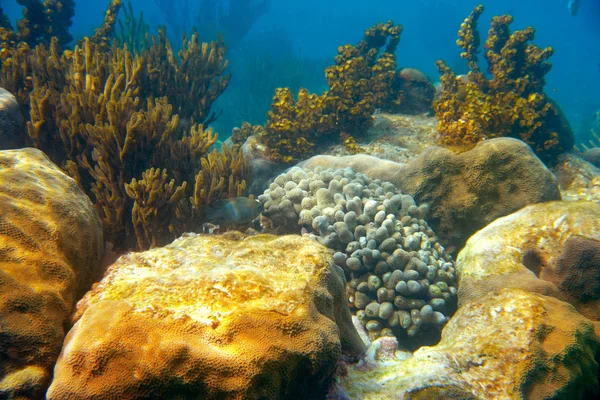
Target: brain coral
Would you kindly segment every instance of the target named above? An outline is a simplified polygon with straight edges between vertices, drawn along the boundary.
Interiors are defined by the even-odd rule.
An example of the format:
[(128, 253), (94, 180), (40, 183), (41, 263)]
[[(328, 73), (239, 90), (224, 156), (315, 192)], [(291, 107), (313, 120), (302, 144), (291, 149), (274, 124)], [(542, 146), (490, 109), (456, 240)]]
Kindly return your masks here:
[(102, 230), (100, 220), (91, 202), (79, 188), (74, 180), (66, 175), (39, 150), (25, 149), (21, 150), (0, 151), (0, 398), (17, 398), (21, 396), (41, 399), (49, 382), (54, 364), (59, 354), (65, 334), (64, 330), (75, 302), (90, 286), (103, 252)]
[(239, 399), (286, 399), (311, 398), (322, 394), (343, 348), (358, 353), (364, 348), (354, 327), (344, 298), (345, 278), (340, 268), (333, 264), (326, 248), (312, 241), (296, 236), (277, 237), (266, 235), (247, 237), (232, 233), (220, 236), (186, 235), (166, 247), (123, 256), (109, 268), (105, 277), (79, 304), (75, 317), (77, 322), (69, 333), (56, 367), (54, 380), (48, 392), (48, 399), (159, 398)]

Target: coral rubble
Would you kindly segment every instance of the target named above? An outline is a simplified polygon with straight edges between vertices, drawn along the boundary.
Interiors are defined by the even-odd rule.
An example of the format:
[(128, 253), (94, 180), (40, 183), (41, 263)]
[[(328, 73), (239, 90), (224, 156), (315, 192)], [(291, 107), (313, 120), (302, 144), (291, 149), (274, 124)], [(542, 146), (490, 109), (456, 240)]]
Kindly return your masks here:
[(264, 235), (248, 237), (232, 232), (224, 235), (186, 235), (167, 246), (140, 253), (129, 253), (110, 266), (105, 278), (79, 302), (75, 316), (76, 322), (69, 334), (55, 370), (54, 379), (48, 393), (48, 399), (77, 398), (169, 398), (188, 397), (212, 399), (291, 399), (324, 397), (329, 379), (343, 350), (353, 353), (361, 352), (364, 347), (352, 323), (345, 298), (345, 279), (342, 270), (334, 264), (326, 248), (313, 241), (296, 236), (279, 237)]
[(528, 144), (544, 162), (554, 162), (557, 156), (573, 147), (574, 137), (568, 122), (557, 105), (544, 94), (545, 76), (552, 66), (548, 61), (554, 50), (550, 47), (542, 49), (532, 43), (535, 31), (530, 27), (510, 33), (511, 15), (494, 16), (484, 46), (490, 79), (477, 65), (480, 41), (477, 24), (484, 7), (479, 4), (461, 25), (457, 43), (463, 50), (460, 56), (468, 61), (470, 70), (467, 76), (457, 76), (441, 59), (437, 63), (438, 69), (442, 75), (440, 79), (442, 90), (434, 105), (442, 144), (451, 148), (467, 149), (485, 139), (502, 136), (519, 138)]
[(35, 149), (0, 151), (0, 314), (0, 398), (42, 399), (47, 388), (68, 327), (69, 318), (76, 302), (101, 274), (100, 265), (104, 248), (100, 218), (89, 199), (79, 188), (74, 180), (66, 175), (41, 152)]

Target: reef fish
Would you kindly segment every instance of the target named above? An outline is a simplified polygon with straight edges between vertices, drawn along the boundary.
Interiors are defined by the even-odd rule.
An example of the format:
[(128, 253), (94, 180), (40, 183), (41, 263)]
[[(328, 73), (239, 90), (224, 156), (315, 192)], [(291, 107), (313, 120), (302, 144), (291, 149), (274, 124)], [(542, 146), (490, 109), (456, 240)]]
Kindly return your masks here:
[(215, 201), (208, 206), (205, 213), (205, 219), (210, 223), (223, 226), (249, 223), (261, 214), (263, 210), (263, 204), (260, 202), (254, 199), (246, 197), (236, 197), (227, 199)]
[(568, 0), (568, 10), (571, 16), (575, 16), (577, 13), (579, 9), (579, 0)]

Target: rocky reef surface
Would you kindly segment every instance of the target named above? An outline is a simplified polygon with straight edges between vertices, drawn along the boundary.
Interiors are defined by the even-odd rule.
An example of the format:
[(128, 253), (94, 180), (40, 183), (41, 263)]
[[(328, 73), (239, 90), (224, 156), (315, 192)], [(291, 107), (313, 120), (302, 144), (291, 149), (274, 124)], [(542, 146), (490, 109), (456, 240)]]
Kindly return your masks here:
[(352, 324), (345, 298), (345, 280), (342, 270), (333, 263), (327, 249), (316, 242), (296, 236), (275, 236), (261, 235), (249, 237), (235, 233), (220, 235), (187, 235), (164, 247), (123, 256), (109, 268), (103, 280), (79, 302), (74, 318), (76, 322), (65, 341), (48, 394), (49, 399), (132, 398), (174, 398), (178, 396), (217, 399), (265, 398), (317, 398), (324, 395), (329, 378), (343, 349), (357, 355), (364, 347)]
[(90, 200), (79, 188), (74, 180), (66, 175), (40, 151), (35, 149), (0, 151), (0, 398), (42, 398), (52, 377), (52, 372), (69, 325), (69, 317), (76, 303), (90, 287), (93, 282), (101, 278), (100, 264), (104, 249), (101, 221)]
[[(529, 206), (513, 214), (497, 220), (471, 237), (457, 258), (457, 270), (459, 277), (459, 309), (443, 329), (440, 343), (431, 347), (423, 347), (412, 354), (397, 351), (397, 342), (391, 338), (380, 338), (372, 343), (364, 360), (357, 364), (344, 366), (339, 376), (334, 398), (367, 399), (419, 399), (442, 398), (478, 399), (569, 399), (582, 398), (598, 391), (598, 365), (595, 359), (598, 350), (597, 315), (590, 315), (573, 294), (582, 292), (578, 288), (593, 286), (597, 281), (600, 264), (590, 265), (589, 258), (574, 257), (567, 261), (560, 261), (561, 254), (574, 251), (570, 242), (573, 237), (598, 237), (600, 226), (600, 205), (590, 202), (552, 202)], [(574, 250), (598, 254), (596, 241), (580, 243)], [(563, 286), (553, 279), (557, 286), (544, 279), (556, 276), (569, 277)], [(600, 292), (593, 289), (594, 295), (588, 293), (587, 304), (597, 301)], [(577, 270), (587, 270), (590, 275), (578, 274)], [(592, 283), (588, 282), (591, 275), (597, 276)]]

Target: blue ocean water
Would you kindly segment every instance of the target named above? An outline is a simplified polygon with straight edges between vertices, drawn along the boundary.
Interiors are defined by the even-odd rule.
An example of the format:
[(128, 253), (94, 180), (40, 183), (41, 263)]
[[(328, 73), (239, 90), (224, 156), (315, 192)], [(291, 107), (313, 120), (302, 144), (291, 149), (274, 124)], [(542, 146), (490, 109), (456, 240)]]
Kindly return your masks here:
[[(352, 0), (294, 0), (264, 1), (268, 6), (255, 13), (249, 12), (259, 0), (131, 0), (135, 13), (142, 11), (152, 33), (160, 25), (167, 24), (169, 35), (176, 46), (181, 30), (190, 33), (193, 25), (199, 25), (202, 41), (214, 40), (214, 31), (227, 28), (223, 22), (226, 14), (239, 17), (239, 27), (248, 26), (248, 31), (232, 33), (228, 39), (230, 67), (233, 76), (230, 86), (214, 107), (223, 114), (213, 127), (225, 137), (245, 120), (255, 123), (264, 122), (274, 88), (288, 86), (295, 90), (304, 86), (315, 92), (325, 89), (324, 67), (331, 64), (338, 46), (359, 41), (365, 29), (377, 22), (391, 20), (404, 26), (397, 52), (399, 66), (420, 69), (435, 82), (439, 76), (434, 64), (440, 57), (458, 72), (466, 72), (466, 65), (459, 57), (460, 50), (455, 43), (457, 31), (462, 21), (477, 4), (483, 4), (486, 9), (479, 23), (483, 38), (492, 16), (508, 13), (514, 16), (513, 30), (532, 25), (536, 30), (535, 43), (541, 46), (552, 46), (556, 53), (551, 59), (554, 68), (547, 76), (546, 92), (558, 102), (569, 119), (578, 138), (585, 139), (588, 135), (600, 103), (600, 0), (580, 0), (579, 12), (573, 17), (567, 9), (567, 0), (514, 0), (492, 1), (457, 0), (380, 0), (374, 1)], [(76, 12), (71, 32), (75, 38), (92, 33), (102, 20), (107, 1), (80, 0), (76, 2)], [(15, 21), (20, 15), (20, 8), (15, 1), (5, 1), (2, 5), (6, 13)]]

